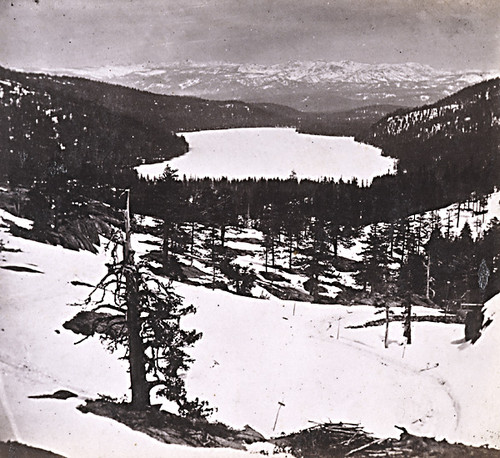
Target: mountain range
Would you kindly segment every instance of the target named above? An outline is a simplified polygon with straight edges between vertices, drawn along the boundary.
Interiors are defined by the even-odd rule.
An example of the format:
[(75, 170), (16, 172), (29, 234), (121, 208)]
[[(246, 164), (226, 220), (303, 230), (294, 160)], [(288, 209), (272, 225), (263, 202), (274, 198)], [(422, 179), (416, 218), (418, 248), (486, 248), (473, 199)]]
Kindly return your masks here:
[(173, 63), (112, 66), (50, 70), (46, 73), (83, 77), (126, 86), (159, 94), (195, 96), (215, 100), (243, 100), (247, 102), (262, 102), (286, 105), (302, 111), (329, 112), (348, 110), (370, 105), (416, 106), (434, 102), (465, 87), (497, 75), (472, 70), (456, 71), (438, 70), (429, 66), (416, 63), (388, 64), (371, 64), (348, 61), (333, 62), (317, 61), (304, 62), (298, 61), (272, 65), (223, 63), (219, 62), (202, 64), (188, 61)]

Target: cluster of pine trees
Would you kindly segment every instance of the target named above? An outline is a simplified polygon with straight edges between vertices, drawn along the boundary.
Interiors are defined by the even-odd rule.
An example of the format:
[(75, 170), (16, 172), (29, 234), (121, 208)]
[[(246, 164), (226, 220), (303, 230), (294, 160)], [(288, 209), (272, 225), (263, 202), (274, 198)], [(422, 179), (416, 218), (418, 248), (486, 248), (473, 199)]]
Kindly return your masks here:
[[(360, 235), (363, 227), (370, 225), (370, 229), (364, 236), (366, 245), (357, 277), (359, 285), (372, 291), (409, 290), (439, 300), (478, 300), (477, 269), (484, 258), (490, 271), (496, 271), (496, 260), (492, 253), (498, 252), (498, 227), (496, 223), (480, 237), (473, 241), (470, 228), (467, 224), (458, 239), (453, 234), (453, 226), (466, 208), (480, 216), (487, 200), (483, 194), (459, 203), (454, 215), (449, 213), (447, 220), (441, 222), (437, 217), (407, 216), (407, 207), (385, 209), (393, 217), (381, 222), (371, 207), (384, 205), (383, 197), (355, 182), (311, 181), (294, 178), (267, 180), (179, 180), (175, 171), (167, 167), (162, 177), (154, 181), (134, 179), (131, 189), (131, 205), (134, 213), (153, 216), (162, 221), (156, 233), (163, 238), (162, 261), (164, 273), (178, 278), (182, 276), (178, 261), (178, 254), (193, 255), (195, 242), (201, 227), (206, 234), (204, 247), (210, 255), (209, 262), (213, 269), (214, 285), (216, 272), (223, 273), (241, 294), (249, 294), (253, 282), (251, 273), (234, 264), (234, 253), (226, 247), (226, 235), (228, 227), (241, 226), (262, 230), (265, 266), (302, 270), (309, 278), (307, 288), (315, 300), (320, 300), (320, 276), (334, 272), (341, 261), (338, 248), (351, 246)], [(61, 174), (38, 184), (31, 190), (31, 213), (35, 220), (35, 230), (54, 230), (86, 209), (87, 196), (103, 199), (116, 208), (120, 208), (121, 188), (97, 187), (82, 187)], [(491, 282), (491, 292), (497, 287)]]
[[(500, 291), (498, 271), (500, 240), (500, 223), (495, 217), (483, 233), (474, 239), (469, 224), (465, 223), (459, 235), (453, 235), (449, 226), (442, 225), (440, 220), (432, 216), (421, 216), (406, 218), (390, 224), (373, 224), (365, 235), (365, 244), (362, 255), (363, 262), (357, 275), (357, 280), (360, 285), (376, 292), (385, 292), (392, 291), (402, 296), (411, 293), (422, 295), (447, 308), (457, 306), (462, 303), (479, 303)], [(485, 284), (480, 283), (479, 276), (492, 274)]]

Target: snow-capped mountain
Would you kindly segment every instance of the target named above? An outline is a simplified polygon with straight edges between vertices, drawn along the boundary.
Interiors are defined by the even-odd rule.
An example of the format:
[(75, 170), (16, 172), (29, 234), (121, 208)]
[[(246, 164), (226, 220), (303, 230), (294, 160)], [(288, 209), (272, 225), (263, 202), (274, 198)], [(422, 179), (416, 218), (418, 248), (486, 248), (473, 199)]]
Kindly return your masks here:
[(415, 63), (391, 64), (371, 64), (348, 61), (335, 62), (315, 61), (300, 62), (296, 61), (273, 65), (222, 63), (195, 63), (188, 61), (166, 64), (147, 64), (141, 65), (51, 70), (46, 72), (85, 77), (128, 86), (160, 94), (179, 95), (188, 95), (220, 100), (233, 99), (255, 102), (270, 102), (282, 104), (306, 111), (336, 111), (376, 104), (386, 104), (412, 106), (433, 102), (465, 87), (497, 75), (476, 71), (453, 72), (438, 70), (426, 65)]

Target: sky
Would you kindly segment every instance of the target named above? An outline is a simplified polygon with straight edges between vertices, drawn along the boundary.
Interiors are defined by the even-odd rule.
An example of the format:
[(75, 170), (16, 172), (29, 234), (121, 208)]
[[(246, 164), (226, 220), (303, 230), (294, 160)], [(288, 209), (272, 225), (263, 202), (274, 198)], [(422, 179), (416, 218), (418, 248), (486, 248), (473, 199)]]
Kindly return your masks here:
[(0, 0), (0, 64), (14, 68), (35, 69), (93, 67), (111, 65), (157, 64), (189, 60), (200, 63), (218, 61), (244, 63), (277, 64), (295, 60), (354, 61), (373, 63), (419, 62), (439, 69), (460, 70), (498, 70), (500, 66), (500, 1), (495, 0), (185, 0)]

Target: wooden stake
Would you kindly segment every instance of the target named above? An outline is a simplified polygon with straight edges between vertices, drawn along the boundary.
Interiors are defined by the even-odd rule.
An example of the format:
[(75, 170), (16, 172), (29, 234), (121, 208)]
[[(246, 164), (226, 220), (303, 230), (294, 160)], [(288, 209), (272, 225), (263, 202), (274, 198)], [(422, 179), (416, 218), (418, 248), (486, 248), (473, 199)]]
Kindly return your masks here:
[(426, 297), (428, 301), (430, 298), (430, 271), (431, 257), (429, 253), (428, 258), (428, 259), (426, 267)]
[(282, 402), (278, 402), (279, 405), (275, 420), (273, 428), (273, 430), (274, 432), (277, 424), (277, 423), (281, 407), (286, 405)]

